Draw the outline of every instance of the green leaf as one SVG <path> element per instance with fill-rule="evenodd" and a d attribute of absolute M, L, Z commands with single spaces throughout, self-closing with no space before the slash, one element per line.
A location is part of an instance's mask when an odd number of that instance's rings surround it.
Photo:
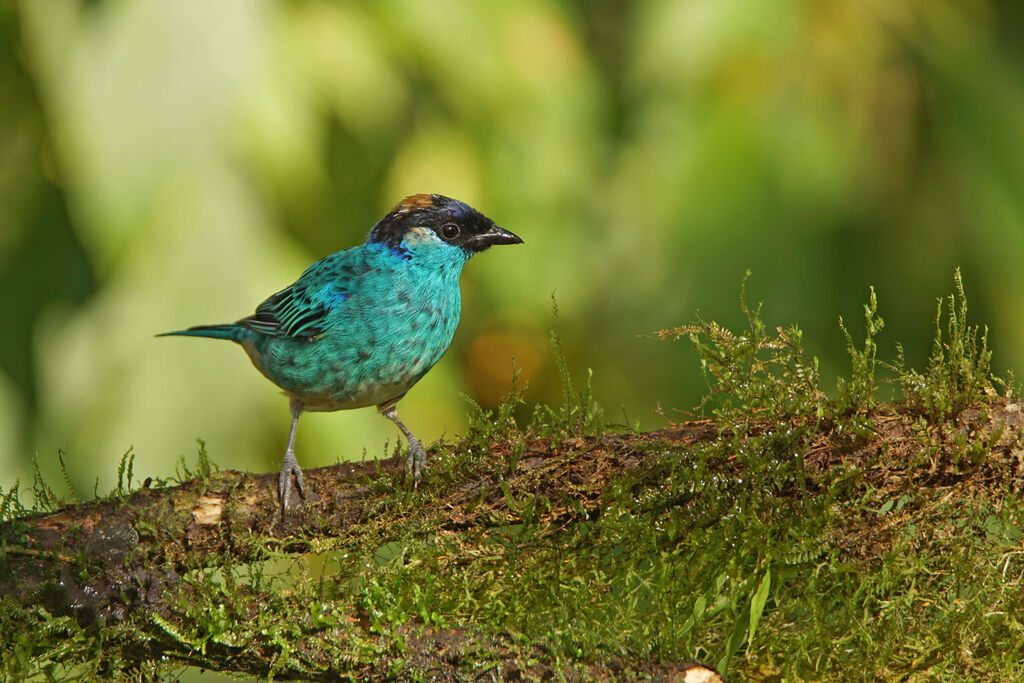
<path fill-rule="evenodd" d="M 751 599 L 750 608 L 750 622 L 747 643 L 748 641 L 748 647 L 752 645 L 758 624 L 762 614 L 770 591 L 771 577 L 771 569 L 769 564 L 766 570 L 764 576 L 762 577 L 757 589 Z"/>
<path fill-rule="evenodd" d="M 697 620 L 702 618 L 707 606 L 707 601 L 706 597 L 702 595 L 703 596 L 698 597 L 693 607 L 693 618 Z"/>
<path fill-rule="evenodd" d="M 726 644 L 725 650 L 716 668 L 720 672 L 724 674 L 727 670 L 728 666 L 728 662 L 732 656 L 739 648 L 745 639 L 749 622 L 750 613 L 745 610 L 740 613 L 735 623 L 733 631 L 729 639 Z"/>

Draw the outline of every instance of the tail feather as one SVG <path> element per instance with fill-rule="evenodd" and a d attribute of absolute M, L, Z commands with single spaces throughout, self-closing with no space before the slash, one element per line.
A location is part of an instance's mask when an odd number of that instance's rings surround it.
<path fill-rule="evenodd" d="M 160 337 L 165 336 L 186 336 L 203 337 L 219 339 L 225 339 L 238 342 L 241 328 L 236 324 L 222 324 L 220 325 L 204 325 L 191 327 L 187 329 L 158 334 L 154 336 Z"/>

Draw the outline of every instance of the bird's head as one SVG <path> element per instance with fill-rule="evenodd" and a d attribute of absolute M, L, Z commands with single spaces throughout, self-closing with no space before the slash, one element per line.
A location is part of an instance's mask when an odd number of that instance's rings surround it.
<path fill-rule="evenodd" d="M 522 239 L 509 231 L 496 226 L 494 222 L 465 203 L 438 194 L 417 194 L 405 198 L 374 226 L 368 236 L 368 241 L 382 244 L 399 252 L 440 247 L 458 248 L 466 258 L 493 245 L 522 243 Z"/>

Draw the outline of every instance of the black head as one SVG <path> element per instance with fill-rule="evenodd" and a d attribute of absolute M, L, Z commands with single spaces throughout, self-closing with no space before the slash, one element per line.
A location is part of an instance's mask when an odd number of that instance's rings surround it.
<path fill-rule="evenodd" d="M 368 235 L 368 241 L 381 243 L 400 250 L 402 241 L 413 229 L 429 229 L 442 241 L 461 248 L 470 254 L 482 251 L 493 245 L 522 243 L 521 239 L 512 233 L 497 226 L 488 218 L 463 202 L 436 194 L 418 194 L 407 197 L 400 202 L 382 219 L 377 223 Z"/>

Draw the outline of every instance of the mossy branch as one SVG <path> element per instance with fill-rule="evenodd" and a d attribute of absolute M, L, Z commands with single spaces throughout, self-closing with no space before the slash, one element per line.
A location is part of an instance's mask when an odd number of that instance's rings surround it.
<path fill-rule="evenodd" d="M 460 574 L 494 571 L 494 558 L 509 555 L 517 541 L 529 545 L 555 542 L 566 528 L 621 514 L 624 494 L 634 497 L 633 512 L 661 518 L 677 509 L 697 512 L 707 504 L 701 497 L 734 495 L 727 490 L 681 491 L 663 500 L 649 495 L 671 481 L 672 466 L 726 441 L 740 452 L 777 434 L 805 432 L 807 417 L 788 422 L 753 417 L 740 440 L 712 420 L 691 421 L 661 431 L 527 442 L 511 469 L 506 458 L 516 445 L 507 440 L 490 443 L 483 452 L 470 442 L 433 449 L 431 475 L 416 493 L 403 486 L 400 462 L 346 464 L 306 471 L 310 500 L 282 522 L 274 496 L 274 476 L 226 471 L 163 488 L 137 490 L 126 496 L 78 504 L 53 513 L 22 518 L 2 524 L 4 578 L 0 590 L 6 605 L 43 606 L 53 615 L 71 616 L 82 628 L 107 630 L 106 641 L 117 648 L 118 667 L 143 667 L 159 658 L 261 676 L 331 679 L 339 675 L 387 675 L 394 664 L 457 669 L 473 648 L 507 648 L 484 623 L 476 633 L 462 623 L 453 631 L 443 614 L 398 608 L 397 614 L 374 613 L 374 598 L 391 604 L 390 587 L 373 585 L 377 568 L 405 561 L 389 541 L 407 545 L 444 538 L 451 555 L 437 559 L 449 572 L 456 566 Z M 923 441 L 917 422 L 919 415 L 903 406 L 882 406 L 869 415 L 875 431 L 868 437 L 850 434 L 837 422 L 818 426 L 802 448 L 802 477 L 781 479 L 774 495 L 793 499 L 832 484 L 836 469 L 862 471 L 853 487 L 862 493 L 883 486 L 903 491 L 996 479 L 1016 481 L 1024 422 L 1024 404 L 1010 400 L 967 412 Z M 239 567 L 252 571 L 272 558 L 362 558 L 339 562 L 330 582 L 363 582 L 345 607 L 323 599 L 319 618 L 266 581 L 239 578 Z M 822 548 L 858 555 L 875 536 L 864 529 L 815 539 Z M 717 480 L 737 482 L 752 475 L 741 458 L 724 456 L 704 462 Z M 281 633 L 252 633 L 247 623 L 257 611 L 266 622 L 288 624 L 290 651 L 284 652 Z M 964 443 L 986 443 L 983 465 L 963 457 Z M 401 651 L 393 651 L 395 634 L 403 629 L 408 641 Z M 919 460 L 925 442 L 934 460 L 924 467 Z M 767 587 L 753 583 L 758 595 L 763 609 Z M 344 640 L 326 646 L 340 627 Z M 637 673 L 654 664 L 640 661 Z"/>
<path fill-rule="evenodd" d="M 866 338 L 860 346 L 842 324 L 852 369 L 832 399 L 821 389 L 817 360 L 806 356 L 799 327 L 769 328 L 742 299 L 748 329 L 734 332 L 707 321 L 661 333 L 692 340 L 711 386 L 703 407 L 711 416 L 652 432 L 608 432 L 588 381 L 576 390 L 556 338 L 552 342 L 565 387 L 565 406 L 535 408 L 529 425 L 516 423 L 523 390 L 516 377 L 510 397 L 494 412 L 475 407 L 466 439 L 432 447 L 426 478 L 417 491 L 406 485 L 401 460 L 344 464 L 305 472 L 310 499 L 282 521 L 274 495 L 276 476 L 216 471 L 201 444 L 196 476 L 182 463 L 185 480 L 174 486 L 148 480 L 134 490 L 131 452 L 121 460 L 118 489 L 108 498 L 60 507 L 59 498 L 38 476 L 32 490 L 40 512 L 21 509 L 17 489 L 0 494 L 0 678 L 140 679 L 170 676 L 186 665 L 269 678 L 335 680 L 341 677 L 391 679 L 628 678 L 681 679 L 689 660 L 701 660 L 751 679 L 1021 679 L 1024 675 L 1024 555 L 1024 403 L 989 373 L 990 355 L 982 329 L 968 324 L 960 274 L 925 373 L 878 360 L 877 334 L 884 328 L 873 290 L 864 311 Z M 883 380 L 903 391 L 904 401 L 880 403 L 875 391 Z"/>

